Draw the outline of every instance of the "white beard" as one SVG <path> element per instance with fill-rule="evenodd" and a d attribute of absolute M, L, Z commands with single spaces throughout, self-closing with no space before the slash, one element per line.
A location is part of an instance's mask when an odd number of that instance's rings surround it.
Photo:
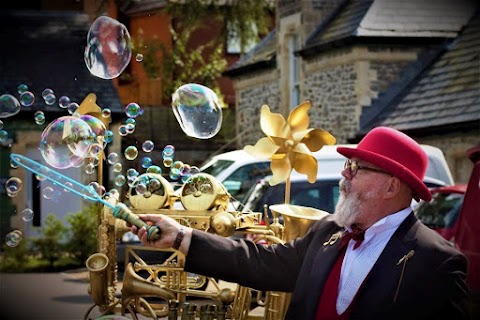
<path fill-rule="evenodd" d="M 376 192 L 374 189 L 362 194 L 356 193 L 350 193 L 350 181 L 344 178 L 339 182 L 340 188 L 340 197 L 336 206 L 334 214 L 334 219 L 336 223 L 340 226 L 345 226 L 350 227 L 357 222 L 357 217 L 361 214 L 362 210 L 362 205 L 364 202 L 373 200 L 376 196 Z"/>

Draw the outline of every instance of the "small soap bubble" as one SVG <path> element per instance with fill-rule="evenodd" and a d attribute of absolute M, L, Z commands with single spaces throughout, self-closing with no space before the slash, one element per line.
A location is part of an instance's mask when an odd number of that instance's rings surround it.
<path fill-rule="evenodd" d="M 0 130 L 3 129 L 4 124 L 2 120 L 0 120 Z"/>
<path fill-rule="evenodd" d="M 10 160 L 10 167 L 14 169 L 16 169 L 20 166 L 12 160 Z"/>
<path fill-rule="evenodd" d="M 70 192 L 70 190 L 68 188 L 73 189 L 73 184 L 70 182 L 68 181 L 64 183 L 64 185 L 66 188 L 64 188 L 64 192 Z"/>
<path fill-rule="evenodd" d="M 159 166 L 155 165 L 152 165 L 147 168 L 146 173 L 149 173 L 162 174 L 162 170 Z"/>
<path fill-rule="evenodd" d="M 122 136 L 126 136 L 128 133 L 128 131 L 126 125 L 120 125 L 118 131 L 121 137 Z"/>
<path fill-rule="evenodd" d="M 173 171 L 170 171 L 169 174 L 170 179 L 173 180 L 178 180 L 180 178 L 180 174 Z"/>
<path fill-rule="evenodd" d="M 137 125 L 131 124 L 126 124 L 125 126 L 127 133 L 127 134 L 131 134 L 134 133 L 136 126 Z"/>
<path fill-rule="evenodd" d="M 34 115 L 34 119 L 36 124 L 39 125 L 43 125 L 45 122 L 45 116 L 43 111 L 36 111 Z"/>
<path fill-rule="evenodd" d="M 0 96 L 0 118 L 5 118 L 10 117 L 15 115 L 20 111 L 21 107 L 20 102 L 13 96 L 9 94 L 4 94 Z"/>
<path fill-rule="evenodd" d="M 107 156 L 107 160 L 109 164 L 114 164 L 118 161 L 118 157 L 119 158 L 117 153 L 116 152 L 112 152 Z"/>
<path fill-rule="evenodd" d="M 22 232 L 18 230 L 13 230 L 15 231 L 9 232 L 6 236 L 5 241 L 7 246 L 12 247 L 17 247 L 23 238 L 23 236 Z"/>
<path fill-rule="evenodd" d="M 126 159 L 128 160 L 132 160 L 136 159 L 138 155 L 138 151 L 136 147 L 134 146 L 129 146 L 125 149 L 124 154 Z"/>
<path fill-rule="evenodd" d="M 190 172 L 188 172 L 192 175 L 199 173 L 200 173 L 200 169 L 196 166 L 191 166 L 190 168 Z"/>
<path fill-rule="evenodd" d="M 139 114 L 141 109 L 139 105 L 133 101 L 126 106 L 125 111 L 126 115 L 131 118 L 136 118 Z"/>
<path fill-rule="evenodd" d="M 164 157 L 163 159 L 163 163 L 165 167 L 169 167 L 171 166 L 173 162 L 173 158 L 169 157 Z"/>
<path fill-rule="evenodd" d="M 131 124 L 136 125 L 136 120 L 133 118 L 127 118 L 125 121 L 126 126 L 127 124 Z"/>
<path fill-rule="evenodd" d="M 131 59 L 131 53 L 132 43 L 130 35 L 125 25 L 107 16 L 100 16 L 94 21 L 89 30 L 87 37 L 87 45 L 84 54 L 84 61 L 91 74 L 103 79 L 112 79 L 117 77 L 122 73 L 129 63 Z"/>
<path fill-rule="evenodd" d="M 95 171 L 95 165 L 92 163 L 90 163 L 85 166 L 85 173 L 88 174 L 93 174 Z"/>
<path fill-rule="evenodd" d="M 29 90 L 28 86 L 25 84 L 20 84 L 17 88 L 18 95 L 19 93 L 20 95 Z"/>
<path fill-rule="evenodd" d="M 112 131 L 110 130 L 106 130 L 104 133 L 103 137 L 105 142 L 107 143 L 111 143 L 113 140 L 114 135 Z"/>
<path fill-rule="evenodd" d="M 17 193 L 22 189 L 23 185 L 23 183 L 21 179 L 17 177 L 12 177 L 8 179 L 5 184 L 6 191 L 9 193 Z"/>
<path fill-rule="evenodd" d="M 142 164 L 141 164 L 143 168 L 147 168 L 151 166 L 153 162 L 151 158 L 149 157 L 143 157 L 142 160 Z"/>
<path fill-rule="evenodd" d="M 123 167 L 122 163 L 118 162 L 117 162 L 115 163 L 114 163 L 113 167 L 113 171 L 116 172 L 121 172 Z"/>
<path fill-rule="evenodd" d="M 45 98 L 50 94 L 54 94 L 54 91 L 52 89 L 48 88 L 47 88 L 42 91 L 42 95 L 43 99 L 47 99 Z"/>
<path fill-rule="evenodd" d="M 172 96 L 172 108 L 177 120 L 185 134 L 192 137 L 202 139 L 207 139 L 216 135 L 220 130 L 222 122 L 222 111 L 218 97 L 214 91 L 202 85 L 193 83 L 189 83 L 181 86 L 176 90 Z"/>
<path fill-rule="evenodd" d="M 164 148 L 162 153 L 163 157 L 172 157 L 174 155 L 175 149 L 173 145 L 166 145 Z"/>
<path fill-rule="evenodd" d="M 56 98 L 55 94 L 51 93 L 49 94 L 47 94 L 44 98 L 45 103 L 48 105 L 52 105 L 56 102 Z"/>
<path fill-rule="evenodd" d="M 0 129 L 0 142 L 6 141 L 8 137 L 8 133 L 7 131 L 2 129 L 1 131 Z"/>
<path fill-rule="evenodd" d="M 22 211 L 22 220 L 26 222 L 28 222 L 32 220 L 34 216 L 34 213 L 32 209 L 28 208 L 27 208 Z"/>
<path fill-rule="evenodd" d="M 137 178 L 135 177 L 139 176 L 139 172 L 135 169 L 133 168 L 129 168 L 127 171 L 127 177 L 130 178 Z"/>
<path fill-rule="evenodd" d="M 184 164 L 184 165 L 180 167 L 180 172 L 181 176 L 189 175 L 190 173 L 191 166 L 187 164 Z"/>
<path fill-rule="evenodd" d="M 181 175 L 182 167 L 183 169 L 184 163 L 181 161 L 176 161 L 171 164 L 170 169 L 172 171 L 176 174 Z"/>
<path fill-rule="evenodd" d="M 114 180 L 116 186 L 123 186 L 125 184 L 126 180 L 125 176 L 120 174 L 121 175 L 117 175 Z"/>
<path fill-rule="evenodd" d="M 61 96 L 59 99 L 59 106 L 62 108 L 68 108 L 68 107 L 71 102 L 70 98 L 67 96 Z"/>
<path fill-rule="evenodd" d="M 24 91 L 20 96 L 20 101 L 21 105 L 28 107 L 32 105 L 33 105 L 34 101 L 35 101 L 35 97 L 33 93 L 29 91 Z"/>
<path fill-rule="evenodd" d="M 43 198 L 47 199 L 49 200 L 53 198 L 54 194 L 54 189 L 51 187 L 46 187 L 42 190 L 42 194 Z"/>
<path fill-rule="evenodd" d="M 152 152 L 154 148 L 154 143 L 150 140 L 146 140 L 142 145 L 142 150 L 145 152 Z"/>
<path fill-rule="evenodd" d="M 142 55 L 144 54 L 138 53 L 137 53 L 136 57 L 136 61 L 139 62 L 143 61 L 144 56 Z"/>
<path fill-rule="evenodd" d="M 102 117 L 107 118 L 111 116 L 111 110 L 109 108 L 105 108 L 103 109 L 102 110 Z"/>
<path fill-rule="evenodd" d="M 72 102 L 68 104 L 67 109 L 68 113 L 72 115 L 76 112 L 79 106 L 78 103 L 74 102 Z"/>
<path fill-rule="evenodd" d="M 139 195 L 144 195 L 147 191 L 147 185 L 146 187 L 145 183 L 141 182 L 137 184 L 135 188 L 135 192 Z"/>

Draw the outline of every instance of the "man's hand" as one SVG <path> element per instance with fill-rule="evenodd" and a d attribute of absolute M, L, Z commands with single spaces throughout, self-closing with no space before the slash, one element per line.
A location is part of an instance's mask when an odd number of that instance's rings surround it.
<path fill-rule="evenodd" d="M 132 232 L 138 236 L 143 245 L 163 249 L 171 248 L 176 240 L 181 228 L 183 228 L 185 232 L 180 246 L 178 250 L 187 255 L 191 240 L 192 228 L 183 226 L 179 222 L 168 216 L 160 214 L 142 214 L 137 216 L 149 225 L 155 225 L 159 227 L 161 231 L 159 240 L 147 240 L 147 231 L 145 227 L 139 228 L 133 225 L 127 224 L 131 229 Z"/>

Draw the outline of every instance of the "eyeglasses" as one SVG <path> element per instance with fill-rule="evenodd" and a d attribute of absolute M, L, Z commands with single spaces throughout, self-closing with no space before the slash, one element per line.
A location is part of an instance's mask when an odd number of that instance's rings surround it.
<path fill-rule="evenodd" d="M 349 173 L 352 178 L 357 174 L 358 170 L 364 170 L 391 175 L 391 174 L 387 172 L 380 169 L 372 168 L 358 165 L 358 162 L 354 160 L 347 159 L 344 165 L 344 169 L 348 169 Z"/>

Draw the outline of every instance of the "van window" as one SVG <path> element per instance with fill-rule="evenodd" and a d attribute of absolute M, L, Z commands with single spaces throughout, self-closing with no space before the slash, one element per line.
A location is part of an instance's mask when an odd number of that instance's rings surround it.
<path fill-rule="evenodd" d="M 272 174 L 270 167 L 270 162 L 258 162 L 256 163 L 249 164 L 241 167 L 236 170 L 222 182 L 230 194 L 238 199 L 242 199 L 245 195 L 248 190 L 259 180 L 263 178 Z"/>
<path fill-rule="evenodd" d="M 234 163 L 234 161 L 228 160 L 219 160 L 214 162 L 209 166 L 203 169 L 202 168 L 202 172 L 209 174 L 216 177 L 221 172 L 226 169 Z"/>

